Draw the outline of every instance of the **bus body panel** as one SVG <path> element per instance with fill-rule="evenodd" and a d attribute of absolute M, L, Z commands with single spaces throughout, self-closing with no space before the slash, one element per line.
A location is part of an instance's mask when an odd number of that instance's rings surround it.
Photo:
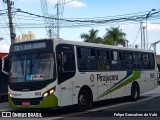
<path fill-rule="evenodd" d="M 157 78 L 158 74 L 157 76 L 157 70 L 154 70 L 150 71 L 152 70 L 148 70 L 144 73 L 146 73 L 145 77 L 146 75 L 146 93 L 148 90 L 152 90 L 156 88 L 155 87 L 157 86 Z"/>
<path fill-rule="evenodd" d="M 36 106 L 15 106 L 11 100 L 9 100 L 9 103 L 11 107 L 34 108 L 58 107 L 77 104 L 78 102 L 78 95 L 83 86 L 87 86 L 91 89 L 93 96 L 93 101 L 97 101 L 109 99 L 131 95 L 131 87 L 133 83 L 133 82 L 137 82 L 139 86 L 140 90 L 140 94 L 145 92 L 153 89 L 157 87 L 156 84 L 156 70 L 152 69 L 153 70 L 133 69 L 128 69 L 116 70 L 112 69 L 103 71 L 103 70 L 97 71 L 99 70 L 85 71 L 79 69 L 78 55 L 78 47 L 92 48 L 96 50 L 101 49 L 109 50 L 110 52 L 114 50 L 115 51 L 125 52 L 128 51 L 132 53 L 141 53 L 145 52 L 146 53 L 150 53 L 154 54 L 154 52 L 148 50 L 144 50 L 125 48 L 113 46 L 102 45 L 98 44 L 94 44 L 79 42 L 67 41 L 59 39 L 55 40 L 53 40 L 53 50 L 55 54 L 56 70 L 56 77 L 57 77 L 55 81 L 56 84 L 50 86 L 56 86 L 56 91 L 52 96 L 52 98 L 47 97 L 46 99 L 42 100 L 41 104 L 40 104 Z M 69 78 L 62 81 L 59 78 L 61 77 L 62 79 L 66 77 L 65 74 L 61 74 L 63 76 L 59 76 L 57 75 L 61 75 L 58 73 L 59 65 L 59 60 L 58 56 L 60 55 L 64 55 L 67 51 L 70 52 L 74 53 L 75 67 L 75 74 Z M 35 90 L 31 92 L 27 92 L 22 96 L 17 98 L 20 98 L 18 99 L 29 98 L 36 98 L 34 95 Z M 48 90 L 52 87 L 45 87 L 45 88 L 41 90 L 41 92 L 45 92 L 45 90 Z M 71 50 L 73 51 L 68 51 L 65 47 L 68 46 L 74 49 Z M 56 46 L 60 46 L 65 48 L 63 49 L 59 48 Z M 46 103 L 50 101 L 51 105 Z M 21 93 L 22 94 L 24 93 L 20 92 L 20 90 L 17 94 Z M 69 66 L 67 67 L 71 67 L 73 66 Z M 97 52 L 96 55 L 97 57 Z M 40 91 L 35 91 L 38 92 Z M 54 98 L 55 100 L 52 99 Z"/>
<path fill-rule="evenodd" d="M 56 89 L 57 87 L 57 81 L 56 81 L 51 84 L 50 84 L 44 88 L 40 90 L 32 91 L 15 91 L 11 90 L 8 86 L 9 101 L 7 102 L 9 102 L 9 106 L 12 108 L 50 108 L 57 107 L 59 106 L 58 101 L 59 101 L 58 92 Z M 49 92 L 49 90 L 53 89 L 53 87 L 55 88 L 55 92 L 53 94 L 49 94 L 47 97 L 43 97 L 44 93 Z M 23 101 L 25 104 L 25 102 L 29 102 L 30 105 L 23 105 Z M 33 103 L 34 105 L 31 104 Z"/>
<path fill-rule="evenodd" d="M 32 105 L 28 104 L 28 100 L 29 101 L 31 100 L 25 99 L 24 100 L 22 99 L 20 100 L 21 104 L 22 105 L 16 105 L 13 101 L 12 99 L 9 99 L 8 103 L 11 108 L 53 108 L 58 107 L 58 98 L 53 94 L 49 96 L 45 99 L 39 100 L 40 101 L 38 105 Z M 24 105 L 22 102 L 22 101 L 26 101 L 24 103 L 26 102 L 27 104 Z M 32 99 L 31 99 L 32 101 L 34 100 Z"/>

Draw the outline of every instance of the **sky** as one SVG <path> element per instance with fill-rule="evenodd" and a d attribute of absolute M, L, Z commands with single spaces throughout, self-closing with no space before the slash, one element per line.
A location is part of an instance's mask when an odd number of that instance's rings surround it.
<path fill-rule="evenodd" d="M 66 3 L 63 8 L 63 14 L 61 18 L 68 19 L 75 19 L 82 18 L 86 19 L 89 18 L 93 18 L 104 17 L 121 15 L 128 14 L 143 12 L 152 10 L 153 9 L 160 10 L 160 0 L 65 0 Z M 126 38 L 129 42 L 129 47 L 132 47 L 136 45 L 136 44 L 140 46 L 141 42 L 141 38 L 139 30 L 140 24 L 139 22 L 125 22 L 121 23 L 115 22 L 117 23 L 108 24 L 101 26 L 77 27 L 71 28 L 73 27 L 62 28 L 63 24 L 61 22 L 60 25 L 60 38 L 67 40 L 78 41 L 82 42 L 84 40 L 80 38 L 80 34 L 84 33 L 88 33 L 89 30 L 93 28 L 99 30 L 98 36 L 103 37 L 106 32 L 106 28 L 115 27 L 120 27 L 125 34 L 126 32 Z M 28 31 L 32 31 L 36 36 L 37 39 L 41 38 L 45 38 L 47 37 L 45 28 L 21 28 L 25 22 L 29 24 L 32 23 L 42 24 L 44 23 L 43 19 L 39 20 L 33 19 L 35 20 L 28 20 L 29 16 L 26 21 L 26 17 L 28 15 L 18 13 L 14 14 L 13 15 L 13 22 L 17 23 L 19 25 L 15 27 L 16 34 L 17 36 L 28 32 Z M 39 15 L 43 15 L 42 13 L 41 2 L 42 0 L 13 0 L 14 2 L 13 11 L 16 9 L 20 9 L 27 12 L 33 13 Z M 158 18 L 153 20 L 149 19 L 148 18 L 147 25 L 148 31 L 147 29 L 148 42 L 149 46 L 154 42 L 160 40 L 160 18 Z M 9 29 L 3 27 L 7 24 L 8 20 L 7 16 L 0 16 L 0 37 L 1 37 L 5 38 L 0 42 L 0 52 L 8 52 L 9 50 L 10 42 L 9 33 Z M 56 13 L 56 9 L 55 5 L 57 2 L 57 0 L 47 0 L 48 8 L 47 6 L 49 15 L 55 15 Z M 6 10 L 6 4 L 4 4 L 1 0 L 0 3 L 0 10 Z M 160 43 L 158 44 L 157 45 L 157 54 L 160 54 Z"/>

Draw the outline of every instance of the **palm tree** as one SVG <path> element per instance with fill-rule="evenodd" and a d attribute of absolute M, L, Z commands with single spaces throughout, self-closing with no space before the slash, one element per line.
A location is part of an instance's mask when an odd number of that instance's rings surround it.
<path fill-rule="evenodd" d="M 97 35 L 99 31 L 98 30 L 94 30 L 93 27 L 89 32 L 89 34 L 83 33 L 79 36 L 83 39 L 84 39 L 84 42 L 97 43 L 102 43 L 102 41 L 103 41 L 101 37 L 97 37 Z"/>
<path fill-rule="evenodd" d="M 118 28 L 120 27 L 114 27 L 116 28 L 112 27 L 109 29 L 107 27 L 106 31 L 107 29 L 107 32 L 105 36 L 104 37 L 104 44 L 116 45 L 120 44 L 124 46 L 125 46 L 125 42 L 127 41 L 125 37 L 126 35 L 126 33 L 122 32 L 123 31 Z"/>

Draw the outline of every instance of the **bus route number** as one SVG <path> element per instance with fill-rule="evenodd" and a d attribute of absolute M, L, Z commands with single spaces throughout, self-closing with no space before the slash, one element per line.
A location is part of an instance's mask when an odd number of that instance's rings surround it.
<path fill-rule="evenodd" d="M 35 96 L 41 96 L 41 92 L 35 92 Z"/>

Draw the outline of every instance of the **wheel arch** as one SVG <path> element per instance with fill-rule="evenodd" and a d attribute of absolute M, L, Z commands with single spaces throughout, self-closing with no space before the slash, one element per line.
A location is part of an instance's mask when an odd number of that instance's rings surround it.
<path fill-rule="evenodd" d="M 80 91 L 84 89 L 85 90 L 87 91 L 93 101 L 93 93 L 91 89 L 88 85 L 84 85 L 84 87 L 83 85 L 79 91 L 78 96 L 80 92 Z"/>
<path fill-rule="evenodd" d="M 133 86 L 136 85 L 137 85 L 139 92 L 140 94 L 140 87 L 138 82 L 136 81 L 134 81 L 131 86 L 131 90 Z"/>
<path fill-rule="evenodd" d="M 131 90 L 129 91 L 131 91 L 130 100 L 133 101 L 137 101 L 139 99 L 140 93 L 140 89 L 139 85 L 137 81 L 133 82 L 131 86 Z"/>

